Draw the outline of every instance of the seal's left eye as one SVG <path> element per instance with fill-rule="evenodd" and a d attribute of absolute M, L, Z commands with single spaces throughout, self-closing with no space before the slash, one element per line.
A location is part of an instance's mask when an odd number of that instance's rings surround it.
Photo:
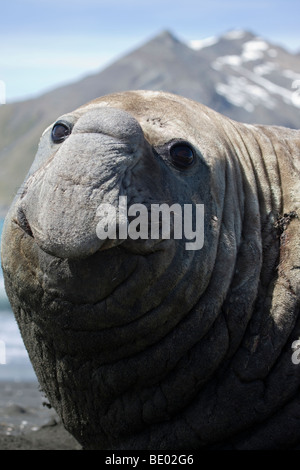
<path fill-rule="evenodd" d="M 71 132 L 71 128 L 66 123 L 62 122 L 58 122 L 53 126 L 51 136 L 54 143 L 60 143 L 64 141 L 70 134 Z"/>
<path fill-rule="evenodd" d="M 170 148 L 170 156 L 173 164 L 177 167 L 181 169 L 184 169 L 188 167 L 193 163 L 194 159 L 194 152 L 192 148 L 188 144 L 182 143 L 177 143 Z"/>

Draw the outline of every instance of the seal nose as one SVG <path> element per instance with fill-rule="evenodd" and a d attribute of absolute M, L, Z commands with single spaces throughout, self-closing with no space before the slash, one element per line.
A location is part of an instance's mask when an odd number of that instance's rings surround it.
<path fill-rule="evenodd" d="M 141 143 L 141 141 L 144 137 L 143 131 L 139 123 L 132 115 L 125 111 L 117 108 L 102 107 L 90 110 L 81 117 L 77 122 L 72 132 L 73 134 L 88 133 L 98 133 L 109 136 L 109 137 L 117 140 L 122 143 L 128 143 L 134 151 Z"/>
<path fill-rule="evenodd" d="M 17 223 L 29 236 L 33 237 L 33 234 L 31 228 L 24 212 L 23 208 L 20 206 L 17 211 L 16 218 L 17 219 L 15 219 Z"/>

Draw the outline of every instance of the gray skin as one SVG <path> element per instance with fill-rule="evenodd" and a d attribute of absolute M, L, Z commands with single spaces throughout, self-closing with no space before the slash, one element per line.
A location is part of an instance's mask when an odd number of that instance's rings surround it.
<path fill-rule="evenodd" d="M 72 126 L 72 132 L 59 144 L 51 140 L 52 124 L 43 134 L 34 163 L 7 216 L 3 233 L 2 262 L 7 292 L 31 360 L 41 386 L 69 432 L 87 449 L 267 449 L 296 447 L 300 442 L 300 366 L 292 361 L 292 343 L 300 338 L 299 307 L 299 189 L 300 131 L 276 127 L 246 125 L 235 122 L 195 102 L 167 93 L 140 91 L 104 96 L 60 118 Z M 129 203 L 205 204 L 204 245 L 201 250 L 185 250 L 185 240 L 100 240 L 96 233 L 98 206 L 102 203 L 117 204 L 119 195 L 126 195 Z M 171 162 L 170 147 L 182 139 L 194 147 L 195 163 L 186 169 L 179 169 Z"/>

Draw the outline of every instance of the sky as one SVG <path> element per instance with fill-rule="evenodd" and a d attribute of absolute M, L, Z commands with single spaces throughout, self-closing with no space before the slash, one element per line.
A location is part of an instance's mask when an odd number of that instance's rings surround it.
<path fill-rule="evenodd" d="M 299 0 L 255 0 L 249 1 L 235 0 L 229 1 L 211 0 L 38 0 L 10 0 L 1 3 L 0 50 L 0 103 L 20 100 L 39 95 L 62 84 L 73 82 L 91 73 L 97 72 L 127 53 L 143 44 L 164 30 L 168 30 L 184 42 L 202 39 L 213 36 L 219 36 L 233 29 L 242 29 L 250 31 L 277 45 L 281 45 L 291 52 L 300 52 L 300 4 Z"/>

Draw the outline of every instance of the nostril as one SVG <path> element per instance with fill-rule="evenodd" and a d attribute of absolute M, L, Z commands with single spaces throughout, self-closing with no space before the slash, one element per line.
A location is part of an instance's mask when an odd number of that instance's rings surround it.
<path fill-rule="evenodd" d="M 29 236 L 33 237 L 33 234 L 31 228 L 24 212 L 22 208 L 18 208 L 17 215 L 17 223 Z"/>

